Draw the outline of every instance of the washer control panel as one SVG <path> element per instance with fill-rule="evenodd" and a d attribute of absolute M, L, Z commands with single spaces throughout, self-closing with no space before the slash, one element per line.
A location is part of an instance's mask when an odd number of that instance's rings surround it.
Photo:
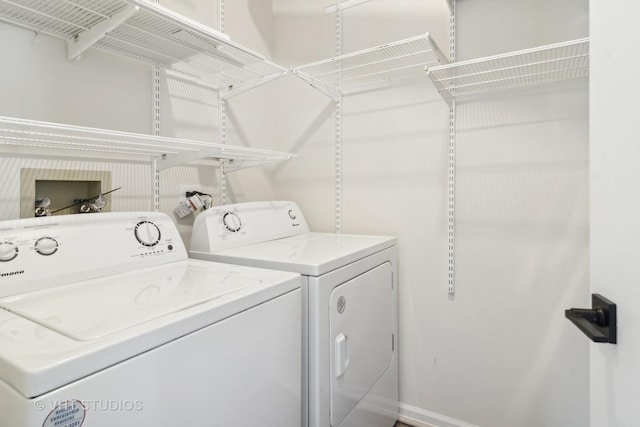
<path fill-rule="evenodd" d="M 287 201 L 278 202 L 253 202 L 218 206 L 204 211 L 196 217 L 193 228 L 190 250 L 207 253 L 301 234 L 309 232 L 309 228 L 304 217 L 296 203 Z"/>
<path fill-rule="evenodd" d="M 222 214 L 222 221 L 226 229 L 227 230 L 233 233 L 236 233 L 240 231 L 242 227 L 242 223 L 237 213 L 233 212 L 226 212 Z"/>
<path fill-rule="evenodd" d="M 136 224 L 135 229 L 135 236 L 139 243 L 147 247 L 152 247 L 156 245 L 160 242 L 161 238 L 161 233 L 158 225 L 151 221 L 147 220 L 142 220 Z"/>
<path fill-rule="evenodd" d="M 18 256 L 19 251 L 18 247 L 14 242 L 8 241 L 0 242 L 0 262 L 6 262 L 10 261 L 14 259 Z"/>
<path fill-rule="evenodd" d="M 0 297 L 118 273 L 187 259 L 187 254 L 175 224 L 166 214 L 152 212 L 130 212 L 126 213 L 99 213 L 83 215 L 68 215 L 43 217 L 6 221 L 0 221 Z"/>
<path fill-rule="evenodd" d="M 37 239 L 34 244 L 34 249 L 38 254 L 47 256 L 52 255 L 57 252 L 58 248 L 58 242 L 54 237 L 45 236 Z"/>

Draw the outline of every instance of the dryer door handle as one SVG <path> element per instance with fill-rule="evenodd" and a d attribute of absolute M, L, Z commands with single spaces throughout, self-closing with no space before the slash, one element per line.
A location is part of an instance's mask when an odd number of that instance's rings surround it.
<path fill-rule="evenodd" d="M 335 376 L 337 378 L 341 377 L 346 371 L 348 365 L 347 342 L 347 337 L 341 332 L 335 339 L 335 352 L 334 356 Z"/>

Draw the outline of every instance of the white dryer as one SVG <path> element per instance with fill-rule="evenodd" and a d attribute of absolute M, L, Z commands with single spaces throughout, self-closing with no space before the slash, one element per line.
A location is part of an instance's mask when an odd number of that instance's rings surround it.
<path fill-rule="evenodd" d="M 395 237 L 323 233 L 311 232 L 298 206 L 292 202 L 256 202 L 220 206 L 203 212 L 195 219 L 189 256 L 201 259 L 302 273 L 303 283 L 303 425 L 313 427 L 392 427 L 398 416 L 397 298 L 397 253 Z"/>
<path fill-rule="evenodd" d="M 227 426 L 279 426 L 298 427 L 301 414 L 301 369 L 300 354 L 301 278 L 299 274 L 189 259 L 174 223 L 163 213 L 106 213 L 35 218 L 0 222 L 0 427 Z"/>

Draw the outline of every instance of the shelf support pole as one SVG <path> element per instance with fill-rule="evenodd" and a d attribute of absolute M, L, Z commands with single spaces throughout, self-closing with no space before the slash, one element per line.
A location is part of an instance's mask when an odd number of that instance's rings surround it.
<path fill-rule="evenodd" d="M 159 66 L 153 66 L 152 85 L 153 83 L 152 92 L 152 127 L 154 136 L 161 136 L 160 127 L 160 118 L 161 114 L 160 107 L 160 90 L 161 80 L 160 82 L 161 72 Z M 160 174 L 157 159 L 153 163 L 154 176 L 153 174 L 153 210 L 157 212 L 160 211 Z"/>
<path fill-rule="evenodd" d="M 161 71 L 159 66 L 152 66 L 152 131 L 153 135 L 159 137 L 161 134 L 161 112 L 160 108 L 161 86 Z M 153 177 L 152 175 L 153 188 L 152 209 L 156 212 L 160 212 L 160 172 L 157 157 L 152 164 Z M 159 0 L 154 0 L 154 2 L 159 3 Z"/>
<path fill-rule="evenodd" d="M 342 233 L 343 207 L 343 197 L 342 193 L 343 187 L 343 133 L 342 129 L 343 117 L 342 75 L 341 70 L 336 74 L 337 82 L 338 94 L 336 102 L 335 119 L 335 233 Z M 336 24 L 336 56 L 341 56 L 343 49 L 343 5 L 341 0 L 338 0 L 336 4 L 335 22 Z"/>
<path fill-rule="evenodd" d="M 456 120 L 456 106 L 455 93 L 450 104 L 449 119 L 448 159 L 448 170 L 447 187 L 448 201 L 447 205 L 448 209 L 448 222 L 447 226 L 448 246 L 448 291 L 449 299 L 453 301 L 455 294 L 455 177 L 456 173 L 455 152 Z M 456 33 L 455 17 L 456 9 L 456 0 L 449 0 L 450 7 L 449 52 L 449 59 L 450 63 L 455 63 Z"/>
<path fill-rule="evenodd" d="M 361 4 L 368 2 L 372 0 L 337 0 L 340 4 L 340 9 L 345 9 L 357 6 Z M 324 14 L 326 15 L 334 13 L 337 13 L 339 9 L 338 5 L 334 6 L 333 5 L 325 7 Z"/>
<path fill-rule="evenodd" d="M 220 144 L 226 144 L 227 140 L 226 129 L 227 114 L 226 109 L 226 97 L 222 90 L 218 90 L 219 116 L 219 120 Z M 220 200 L 219 203 L 222 205 L 226 203 L 227 195 L 227 183 L 225 167 L 225 162 L 220 162 L 219 171 L 219 180 L 220 192 L 219 196 Z M 218 0 L 218 30 L 224 34 L 225 29 L 225 0 Z M 221 77 L 221 89 L 225 86 L 224 76 Z"/>

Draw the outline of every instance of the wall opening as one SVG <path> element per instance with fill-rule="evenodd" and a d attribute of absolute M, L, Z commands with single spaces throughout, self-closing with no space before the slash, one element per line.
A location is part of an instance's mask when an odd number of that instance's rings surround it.
<path fill-rule="evenodd" d="M 48 207 L 49 211 L 58 211 L 53 215 L 60 215 L 80 213 L 80 206 L 69 207 L 81 200 L 89 199 L 97 196 L 102 192 L 111 191 L 111 171 L 92 171 L 57 169 L 39 169 L 21 168 L 20 218 L 27 218 L 36 216 L 36 200 L 49 199 L 50 203 Z M 107 203 L 100 211 L 111 211 L 110 203 Z"/>

